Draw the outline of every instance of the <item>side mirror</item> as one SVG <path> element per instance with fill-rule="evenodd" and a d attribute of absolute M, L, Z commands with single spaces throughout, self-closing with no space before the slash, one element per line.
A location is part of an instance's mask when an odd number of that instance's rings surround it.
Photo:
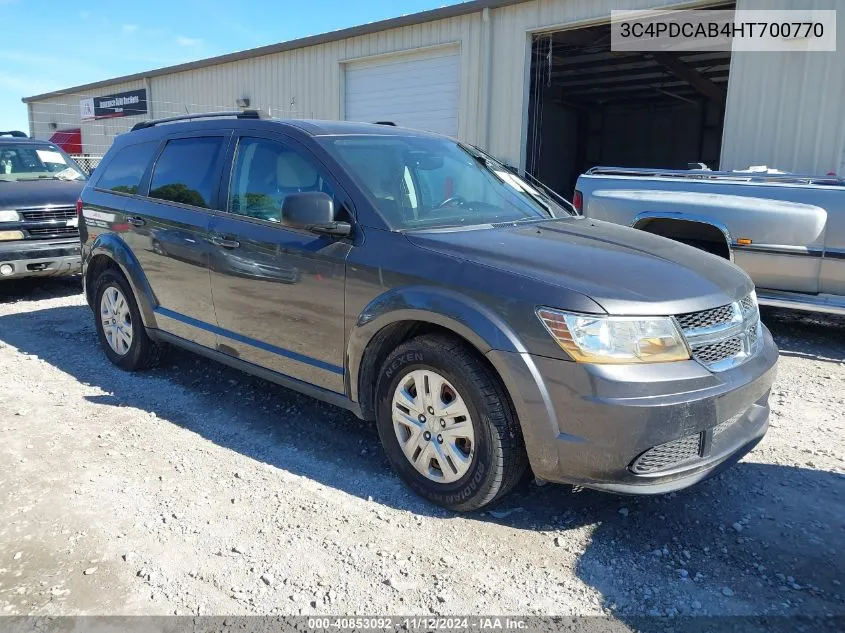
<path fill-rule="evenodd" d="M 351 225 L 347 222 L 340 222 L 335 219 L 335 211 L 333 199 L 325 192 L 304 192 L 288 195 L 283 202 L 280 221 L 282 225 L 308 230 L 315 233 L 338 236 L 348 236 L 351 231 Z"/>

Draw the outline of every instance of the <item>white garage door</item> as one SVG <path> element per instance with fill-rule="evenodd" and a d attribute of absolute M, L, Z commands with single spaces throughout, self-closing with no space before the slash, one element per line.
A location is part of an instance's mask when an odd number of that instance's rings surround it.
<path fill-rule="evenodd" d="M 364 122 L 391 121 L 400 126 L 434 132 L 457 137 L 460 82 L 460 53 L 452 49 L 423 55 L 403 56 L 384 60 L 348 64 L 346 70 L 345 103 L 345 116 L 347 120 Z"/>

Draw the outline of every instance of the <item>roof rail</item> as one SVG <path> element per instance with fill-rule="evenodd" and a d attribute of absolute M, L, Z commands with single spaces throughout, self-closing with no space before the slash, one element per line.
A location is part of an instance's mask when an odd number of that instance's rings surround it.
<path fill-rule="evenodd" d="M 675 178 L 695 180 L 749 182 L 762 182 L 792 184 L 811 184 L 845 186 L 845 179 L 834 176 L 818 176 L 784 173 L 777 174 L 773 173 L 740 172 L 726 171 L 653 169 L 643 168 L 609 167 L 597 166 L 586 170 L 585 175 Z"/>
<path fill-rule="evenodd" d="M 0 131 L 0 136 L 9 136 L 17 138 L 28 138 L 27 134 L 21 131 L 11 130 L 13 131 Z"/>
<path fill-rule="evenodd" d="M 165 118 L 150 120 L 137 123 L 130 130 L 134 131 L 149 128 L 160 124 L 208 118 L 231 117 L 235 117 L 239 119 L 261 119 L 260 111 L 252 109 L 253 110 L 233 111 L 227 111 L 204 113 L 188 114 Z"/>
<path fill-rule="evenodd" d="M 391 121 L 375 121 L 374 124 L 379 125 L 391 126 L 396 127 L 396 123 Z"/>

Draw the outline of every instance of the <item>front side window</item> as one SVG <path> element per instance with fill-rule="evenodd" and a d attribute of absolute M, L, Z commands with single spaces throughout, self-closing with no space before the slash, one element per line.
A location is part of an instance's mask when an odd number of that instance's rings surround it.
<path fill-rule="evenodd" d="M 99 177 L 95 172 L 95 178 L 98 178 L 96 188 L 108 190 L 118 193 L 136 194 L 144 174 L 159 144 L 158 140 L 144 143 L 126 146 L 119 150 L 99 174 Z"/>
<path fill-rule="evenodd" d="M 326 137 L 320 141 L 349 171 L 352 176 L 369 197 L 389 226 L 395 230 L 435 228 L 545 219 L 569 214 L 556 202 L 486 155 L 448 139 L 411 136 L 378 135 Z"/>
<path fill-rule="evenodd" d="M 174 139 L 168 141 L 154 168 L 151 181 L 149 197 L 204 208 L 211 208 L 216 182 L 216 165 L 222 149 L 223 137 L 190 137 L 192 138 Z"/>
<path fill-rule="evenodd" d="M 333 191 L 317 166 L 313 162 L 291 147 L 275 141 L 256 138 L 242 138 L 238 144 L 230 183 L 227 210 L 231 213 L 273 222 L 280 222 L 282 206 L 287 195 L 303 192 L 323 192 L 333 196 Z"/>
<path fill-rule="evenodd" d="M 85 180 L 86 176 L 82 169 L 66 154 L 58 146 L 51 145 L 2 143 L 0 147 L 0 180 L 9 181 L 28 181 L 45 179 L 50 180 Z"/>

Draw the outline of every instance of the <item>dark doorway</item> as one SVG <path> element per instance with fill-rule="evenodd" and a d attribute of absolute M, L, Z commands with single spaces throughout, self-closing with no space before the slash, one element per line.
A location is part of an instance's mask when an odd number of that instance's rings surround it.
<path fill-rule="evenodd" d="M 611 31 L 608 25 L 534 35 L 532 48 L 526 170 L 568 198 L 572 196 L 577 176 L 596 164 L 606 166 L 686 169 L 697 162 L 716 170 L 719 166 L 724 116 L 731 52 L 640 53 L 610 51 Z"/>

